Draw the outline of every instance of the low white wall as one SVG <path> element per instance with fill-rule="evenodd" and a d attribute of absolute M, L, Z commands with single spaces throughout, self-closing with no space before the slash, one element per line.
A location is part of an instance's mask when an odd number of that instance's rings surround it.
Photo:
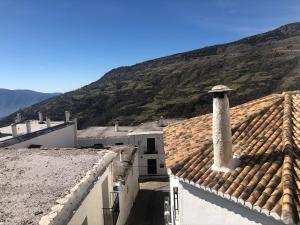
<path fill-rule="evenodd" d="M 171 204 L 173 210 L 173 193 L 172 191 L 174 186 L 178 186 L 179 196 L 179 220 L 172 224 L 181 225 L 241 225 L 255 225 L 259 224 L 264 225 L 283 225 L 283 224 L 270 217 L 264 215 L 253 210 L 251 210 L 243 206 L 201 189 L 181 181 L 179 182 L 175 177 L 170 176 L 170 186 L 171 190 L 170 197 Z M 173 211 L 172 214 L 173 217 Z"/>
<path fill-rule="evenodd" d="M 76 130 L 74 128 L 74 124 L 70 124 L 69 126 L 56 130 L 50 132 L 19 143 L 15 144 L 9 147 L 18 148 L 26 148 L 30 146 L 31 145 L 41 145 L 42 147 L 49 148 L 71 148 L 75 147 L 76 143 L 76 133 L 75 135 Z"/>
<path fill-rule="evenodd" d="M 117 225 L 124 225 L 126 222 L 130 213 L 132 207 L 134 203 L 139 190 L 138 175 L 139 177 L 138 164 L 138 160 L 137 153 L 136 153 L 132 167 L 125 182 L 124 190 L 120 192 L 119 197 L 120 195 L 120 212 L 119 217 L 117 223 Z"/>
<path fill-rule="evenodd" d="M 178 222 L 180 221 L 179 218 L 180 215 L 175 216 L 174 213 L 175 213 L 174 208 L 174 200 L 173 195 L 174 197 L 173 187 L 179 187 L 179 180 L 175 177 L 173 175 L 172 176 L 170 171 L 168 171 L 169 175 L 170 192 L 170 199 L 171 213 L 171 217 L 172 225 L 177 225 L 181 224 Z M 180 200 L 180 197 L 183 195 L 180 195 L 179 198 Z"/>
<path fill-rule="evenodd" d="M 105 171 L 99 178 L 99 179 L 81 204 L 79 208 L 78 208 L 69 222 L 68 225 L 82 225 L 86 218 L 88 224 L 91 225 L 104 225 L 103 210 L 103 205 L 102 198 L 103 200 L 102 191 L 102 185 L 103 181 L 107 178 L 109 183 L 108 185 L 109 189 L 109 193 L 113 191 L 112 188 L 112 164 L 110 164 L 110 165 Z M 112 204 L 112 202 L 109 203 Z"/>

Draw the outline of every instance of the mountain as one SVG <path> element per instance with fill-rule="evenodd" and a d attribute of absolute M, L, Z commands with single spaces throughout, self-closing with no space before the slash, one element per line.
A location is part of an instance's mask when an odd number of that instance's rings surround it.
<path fill-rule="evenodd" d="M 230 95 L 231 105 L 236 105 L 272 93 L 300 89 L 300 23 L 294 23 L 283 26 L 271 31 L 249 37 L 230 43 L 212 46 L 148 61 L 131 66 L 121 67 L 110 71 L 97 81 L 79 89 L 50 99 L 23 110 L 24 115 L 30 118 L 36 118 L 37 112 L 42 111 L 47 114 L 53 119 L 63 119 L 65 110 L 70 110 L 78 119 L 81 128 L 93 125 L 103 125 L 110 124 L 117 120 L 123 125 L 134 124 L 145 121 L 156 119 L 162 115 L 167 118 L 178 117 L 190 117 L 211 111 L 212 98 L 207 92 L 211 87 L 218 84 L 224 84 L 235 90 Z M 12 115 L 1 121 L 2 125 L 11 122 L 16 115 Z"/>
<path fill-rule="evenodd" d="M 59 94 L 57 93 L 45 93 L 37 92 L 29 90 L 12 90 L 4 89 L 0 88 L 0 118 L 8 115 L 20 109 L 25 108 L 35 103 L 37 103 L 47 99 L 51 97 L 56 96 Z"/>

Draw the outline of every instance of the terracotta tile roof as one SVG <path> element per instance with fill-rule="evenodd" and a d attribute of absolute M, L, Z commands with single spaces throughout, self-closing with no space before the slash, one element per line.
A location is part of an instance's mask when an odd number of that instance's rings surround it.
<path fill-rule="evenodd" d="M 211 170 L 213 160 L 212 137 L 211 129 L 212 123 L 210 114 L 185 120 L 168 126 L 164 131 L 166 159 L 167 166 L 173 174 L 186 182 L 232 200 L 245 206 L 271 216 L 288 224 L 298 223 L 300 215 L 300 178 L 300 92 L 286 92 L 281 94 L 275 94 L 231 108 L 231 120 L 233 140 L 233 151 L 240 161 L 239 166 L 229 173 L 218 172 Z"/>

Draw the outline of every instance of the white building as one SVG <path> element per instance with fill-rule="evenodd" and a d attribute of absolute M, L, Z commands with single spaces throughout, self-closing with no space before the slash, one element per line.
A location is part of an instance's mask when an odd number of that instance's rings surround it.
<path fill-rule="evenodd" d="M 68 112 L 66 112 L 66 121 L 52 121 L 48 118 L 44 121 L 41 113 L 39 113 L 39 120 L 33 120 L 21 121 L 20 116 L 18 116 L 18 121 L 9 126 L 4 127 L 0 128 L 0 147 L 29 148 L 35 148 L 39 147 L 46 148 L 71 148 L 77 146 L 77 124 L 76 120 L 70 121 Z"/>
<path fill-rule="evenodd" d="M 128 145 L 137 146 L 138 150 L 139 172 L 140 176 L 163 176 L 167 175 L 167 171 L 165 165 L 165 158 L 163 140 L 163 129 L 165 125 L 169 124 L 175 120 L 160 120 L 160 121 L 144 123 L 138 126 L 124 127 L 117 124 L 115 126 L 107 127 L 92 127 L 82 130 L 78 130 L 78 146 L 83 147 L 102 147 L 108 145 Z"/>
<path fill-rule="evenodd" d="M 171 224 L 176 225 L 194 224 L 201 225 L 234 225 L 238 224 L 249 225 L 260 224 L 264 225 L 285 224 L 299 224 L 300 212 L 299 208 L 300 204 L 299 196 L 300 164 L 299 148 L 300 144 L 299 132 L 300 128 L 300 92 L 289 92 L 271 95 L 230 109 L 227 96 L 228 88 L 221 86 L 217 86 L 212 91 L 214 96 L 213 113 L 172 124 L 166 128 L 164 132 L 166 157 L 166 162 L 170 179 L 170 212 L 166 211 L 166 218 L 171 214 Z"/>
<path fill-rule="evenodd" d="M 124 225 L 139 189 L 138 182 L 137 156 L 135 148 L 123 146 L 122 147 L 113 147 L 107 150 L 83 149 L 0 149 L 0 193 L 1 197 L 0 212 L 0 222 L 6 225 L 24 224 L 57 225 Z"/>

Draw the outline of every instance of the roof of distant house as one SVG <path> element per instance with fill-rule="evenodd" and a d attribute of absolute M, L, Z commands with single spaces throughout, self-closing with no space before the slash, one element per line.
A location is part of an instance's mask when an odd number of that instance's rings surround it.
<path fill-rule="evenodd" d="M 5 127 L 1 127 L 0 130 L 0 142 L 3 141 L 14 138 L 13 137 L 12 134 L 12 130 L 11 126 L 7 126 Z M 47 128 L 47 124 L 45 123 L 38 123 L 40 122 L 36 120 L 32 120 L 30 121 L 31 127 L 31 132 L 34 132 L 42 130 Z M 27 133 L 26 127 L 26 123 L 22 122 L 24 123 L 20 123 L 16 124 L 17 131 L 18 135 L 19 136 L 23 135 Z M 52 128 L 53 127 L 64 123 L 64 121 L 51 121 L 50 123 Z"/>
<path fill-rule="evenodd" d="M 164 119 L 163 122 L 164 126 L 160 126 L 159 127 L 158 121 L 146 122 L 141 124 L 137 126 L 119 126 L 118 131 L 116 131 L 114 126 L 105 126 L 101 127 L 101 126 L 97 127 L 97 126 L 87 128 L 87 129 L 82 130 L 78 130 L 78 138 L 103 138 L 114 137 L 118 138 L 119 137 L 127 137 L 127 135 L 140 133 L 151 132 L 161 131 L 162 132 L 164 127 L 165 126 L 179 120 L 180 119 Z"/>
<path fill-rule="evenodd" d="M 130 133 L 133 134 L 141 133 L 154 132 L 162 132 L 164 128 L 165 127 L 175 122 L 180 121 L 180 119 L 164 119 L 160 122 L 162 122 L 162 124 L 159 124 L 159 121 L 155 121 L 142 123 L 140 125 L 136 126 L 134 130 Z"/>
<path fill-rule="evenodd" d="M 172 124 L 164 129 L 165 141 L 166 164 L 173 174 L 181 180 L 195 186 L 214 193 L 222 197 L 230 199 L 245 206 L 271 216 L 286 223 L 298 223 L 300 215 L 300 150 L 300 92 L 286 92 L 281 94 L 275 94 L 240 105 L 230 110 L 233 139 L 233 153 L 239 158 L 240 164 L 231 172 L 225 173 L 215 171 L 211 169 L 213 161 L 212 132 L 211 126 L 212 122 L 211 113 Z"/>
<path fill-rule="evenodd" d="M 100 127 L 90 127 L 86 129 L 82 130 L 78 130 L 78 138 L 98 138 L 117 137 L 126 137 L 128 133 L 134 130 L 134 127 L 132 126 L 119 126 L 118 131 L 115 131 L 115 127 L 113 126 L 102 127 L 98 126 Z"/>
<path fill-rule="evenodd" d="M 31 124 L 32 129 L 30 133 L 25 133 L 24 130 L 26 126 L 26 124 L 22 123 L 18 123 L 17 125 L 18 135 L 15 137 L 13 137 L 9 130 L 11 130 L 11 129 L 10 125 L 9 127 L 0 128 L 0 148 L 8 147 L 14 145 L 18 143 L 23 142 L 42 135 L 61 129 L 74 124 L 73 122 L 62 122 L 64 121 L 51 122 L 51 126 L 48 128 L 46 124 L 40 124 L 36 121 L 32 121 Z"/>
<path fill-rule="evenodd" d="M 66 198 L 67 194 L 72 195 L 72 188 L 80 183 L 83 177 L 87 176 L 87 172 L 92 170 L 94 175 L 97 167 L 105 165 L 104 161 L 107 163 L 114 158 L 116 154 L 110 151 L 106 150 L 97 151 L 93 149 L 49 149 L 45 150 L 39 149 L 0 149 L 0 217 L 0 221 L 8 225 L 23 224 L 38 224 L 41 218 L 49 214 L 52 206 L 57 205 L 60 199 Z M 77 203 L 73 200 L 73 208 Z M 68 219 L 66 214 L 64 219 Z M 79 203 L 82 199 L 78 199 Z"/>

